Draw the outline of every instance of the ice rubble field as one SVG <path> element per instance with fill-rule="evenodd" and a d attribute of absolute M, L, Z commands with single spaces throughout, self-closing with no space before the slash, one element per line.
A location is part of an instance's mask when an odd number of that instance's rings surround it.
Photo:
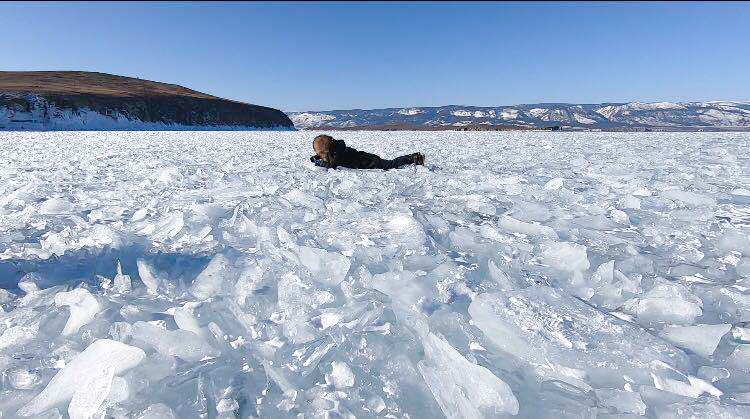
<path fill-rule="evenodd" d="M 290 417 L 590 417 L 750 417 L 750 133 L 571 133 L 337 132 L 351 146 L 390 157 L 419 150 L 426 154 L 428 166 L 388 171 L 323 170 L 310 163 L 312 132 L 62 132 L 0 134 L 0 405 L 1 417 L 87 418 Z"/>

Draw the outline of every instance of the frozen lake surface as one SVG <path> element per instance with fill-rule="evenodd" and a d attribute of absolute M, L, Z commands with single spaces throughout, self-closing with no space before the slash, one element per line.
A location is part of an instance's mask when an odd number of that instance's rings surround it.
<path fill-rule="evenodd" d="M 388 171 L 325 170 L 310 163 L 312 132 L 3 132 L 0 141 L 0 417 L 88 418 L 309 417 L 475 418 L 480 417 L 750 417 L 750 133 L 338 132 L 348 145 L 388 157 L 422 150 L 428 166 Z"/>

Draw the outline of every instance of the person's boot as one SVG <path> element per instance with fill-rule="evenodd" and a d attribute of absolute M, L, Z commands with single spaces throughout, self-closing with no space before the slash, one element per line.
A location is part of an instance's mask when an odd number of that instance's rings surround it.
<path fill-rule="evenodd" d="M 425 157 L 422 153 L 415 153 L 414 156 L 414 161 L 416 165 L 424 165 L 424 161 Z"/>

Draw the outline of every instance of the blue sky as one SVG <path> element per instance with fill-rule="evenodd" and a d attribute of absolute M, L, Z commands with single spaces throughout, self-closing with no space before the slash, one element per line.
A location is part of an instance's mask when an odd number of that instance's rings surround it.
<path fill-rule="evenodd" d="M 290 111 L 447 105 L 452 104 L 490 106 L 545 102 L 590 103 L 632 101 L 750 100 L 750 3 L 359 3 L 0 3 L 0 70 L 74 70 L 97 71 L 177 84 L 215 95 Z"/>

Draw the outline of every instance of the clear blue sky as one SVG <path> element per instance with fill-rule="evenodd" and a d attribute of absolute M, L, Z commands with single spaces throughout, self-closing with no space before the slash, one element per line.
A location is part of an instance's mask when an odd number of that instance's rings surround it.
<path fill-rule="evenodd" d="M 0 3 L 0 70 L 76 70 L 97 71 L 178 84 L 217 96 L 289 110 L 318 110 L 448 105 L 453 104 L 491 106 L 543 102 L 596 103 L 610 101 L 750 100 L 750 3 L 371 3 L 76 3 L 28 4 Z"/>

